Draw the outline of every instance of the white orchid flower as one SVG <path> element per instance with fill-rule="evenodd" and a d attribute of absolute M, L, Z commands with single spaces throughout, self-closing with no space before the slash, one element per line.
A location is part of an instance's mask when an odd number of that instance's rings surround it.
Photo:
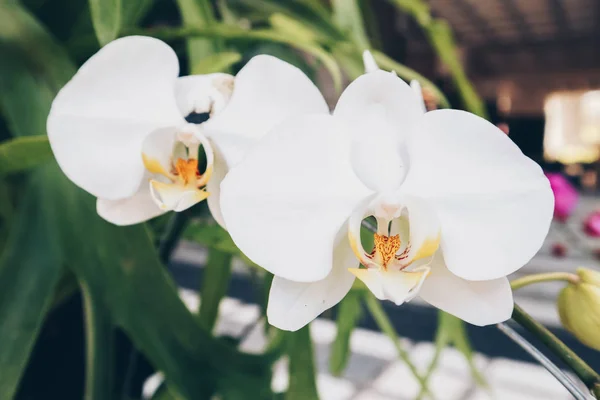
<path fill-rule="evenodd" d="M 171 210 L 182 211 L 207 198 L 214 217 L 221 223 L 219 207 L 219 185 L 230 167 L 240 160 L 247 149 L 278 122 L 296 113 L 321 112 L 328 109 L 317 88 L 299 69 L 271 56 L 255 56 L 235 77 L 225 74 L 196 75 L 178 78 L 179 68 L 177 56 L 167 44 L 153 38 L 133 36 L 116 40 L 105 46 L 85 63 L 54 100 L 47 125 L 50 143 L 61 169 L 76 184 L 98 198 L 97 211 L 104 219 L 119 225 L 136 224 Z M 210 113 L 211 119 L 201 124 L 186 123 L 185 117 L 192 113 Z M 199 151 L 205 153 L 206 169 L 199 172 Z"/>
<path fill-rule="evenodd" d="M 374 71 L 357 78 L 342 94 L 333 114 L 314 114 L 289 119 L 280 124 L 233 169 L 221 185 L 221 205 L 224 218 L 233 240 L 249 258 L 275 275 L 271 288 L 267 314 L 271 324 L 284 330 L 297 330 L 340 301 L 350 289 L 356 276 L 378 297 L 401 304 L 418 295 L 427 302 L 472 324 L 485 325 L 509 319 L 513 306 L 512 293 L 506 276 L 523 266 L 539 249 L 549 228 L 553 210 L 552 192 L 540 168 L 495 126 L 483 119 L 463 111 L 442 110 L 425 113 L 418 98 L 408 85 L 392 73 Z M 364 249 L 360 239 L 361 222 L 370 215 L 377 221 L 373 250 Z"/>

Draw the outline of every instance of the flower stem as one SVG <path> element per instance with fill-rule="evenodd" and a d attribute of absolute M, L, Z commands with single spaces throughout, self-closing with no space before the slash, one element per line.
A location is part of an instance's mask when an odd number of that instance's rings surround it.
<path fill-rule="evenodd" d="M 593 393 L 597 399 L 600 399 L 600 375 L 594 371 L 591 367 L 557 337 L 545 327 L 534 319 L 516 304 L 512 316 L 513 320 L 536 337 L 567 365 Z"/>
<path fill-rule="evenodd" d="M 576 284 L 579 283 L 580 279 L 577 275 L 572 273 L 566 272 L 554 272 L 550 273 L 543 273 L 530 275 L 526 276 L 516 279 L 511 282 L 511 286 L 514 291 L 528 285 L 536 283 L 544 282 L 557 281 L 563 281 Z"/>

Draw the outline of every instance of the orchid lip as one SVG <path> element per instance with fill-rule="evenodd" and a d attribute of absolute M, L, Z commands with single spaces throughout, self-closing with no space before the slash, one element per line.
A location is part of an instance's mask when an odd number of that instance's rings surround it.
<path fill-rule="evenodd" d="M 423 220 L 423 210 L 430 211 L 427 207 L 410 196 L 394 195 L 380 195 L 368 199 L 353 212 L 348 222 L 348 233 L 351 249 L 366 269 L 351 268 L 348 270 L 366 284 L 376 297 L 393 301 L 397 305 L 409 301 L 417 295 L 423 283 L 430 273 L 429 264 L 440 243 L 438 224 L 427 225 L 429 218 Z M 369 216 L 375 217 L 377 227 L 373 230 L 374 245 L 372 251 L 367 252 L 360 241 L 360 231 L 363 219 Z M 425 263 L 415 263 L 418 259 L 428 259 Z M 426 235 L 419 235 L 423 230 L 427 226 Z M 422 227 L 415 225 L 411 228 L 411 224 L 423 223 Z M 404 230 L 402 224 L 408 225 Z"/>
<path fill-rule="evenodd" d="M 182 211 L 207 198 L 209 194 L 204 188 L 212 176 L 214 165 L 214 152 L 210 142 L 197 125 L 187 124 L 179 128 L 174 136 L 174 143 L 168 166 L 142 152 L 142 159 L 146 168 L 153 176 L 150 182 L 150 191 L 152 198 L 159 208 L 166 211 L 170 210 Z M 206 170 L 200 174 L 198 155 L 201 146 L 206 156 Z M 182 145 L 184 149 L 176 150 Z"/>

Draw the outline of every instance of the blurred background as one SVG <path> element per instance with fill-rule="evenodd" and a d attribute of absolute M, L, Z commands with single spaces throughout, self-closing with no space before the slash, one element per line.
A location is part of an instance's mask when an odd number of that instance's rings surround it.
<path fill-rule="evenodd" d="M 504 130 L 526 155 L 538 162 L 550 176 L 557 200 L 556 218 L 543 248 L 528 265 L 514 276 L 547 271 L 572 271 L 581 266 L 600 270 L 600 201 L 598 197 L 600 162 L 600 0 L 427 0 L 432 16 L 445 19 L 454 32 L 460 64 L 483 100 L 490 120 Z M 467 327 L 474 354 L 464 357 L 471 349 L 458 344 L 441 352 L 438 368 L 431 375 L 431 390 L 438 400 L 476 400 L 492 398 L 504 400 L 536 399 L 559 400 L 572 398 L 562 386 L 495 327 L 477 328 Z M 319 392 L 323 400 L 405 400 L 417 398 L 420 387 L 404 362 L 397 359 L 394 346 L 368 313 L 357 314 L 357 328 L 350 337 L 351 354 L 346 368 L 338 377 L 330 373 L 330 356 L 336 333 L 336 311 L 325 314 L 310 327 L 316 353 Z M 20 399 L 78 399 L 83 391 L 84 338 L 80 296 L 76 295 L 64 299 L 47 317 L 16 397 Z M 442 63 L 426 34 L 416 19 L 392 3 L 411 5 L 411 1 L 363 0 L 361 11 L 366 22 L 365 31 L 373 46 L 397 61 L 416 70 L 441 88 L 454 108 L 466 108 L 447 63 Z M 265 348 L 255 273 L 238 262 L 220 311 L 216 332 L 253 353 Z M 21 2 L 70 50 L 79 63 L 98 50 L 72 33 L 90 24 L 86 1 L 56 0 L 29 0 Z M 435 349 L 434 341 L 438 317 L 437 312 L 416 300 L 399 308 L 383 304 L 403 342 L 408 356 L 420 370 L 426 371 Z M 555 300 L 564 283 L 547 283 L 519 290 L 514 296 L 520 305 L 559 336 L 596 370 L 600 369 L 600 353 L 580 343 L 560 325 Z M 128 338 L 120 331 L 116 345 L 120 390 L 132 399 L 141 397 L 139 386 L 148 397 L 162 381 L 152 368 L 142 354 L 134 352 Z M 197 290 L 202 281 L 206 250 L 190 240 L 180 244 L 168 264 L 188 307 L 198 308 Z M 237 24 L 249 26 L 261 25 L 259 14 L 284 10 L 296 1 L 217 0 L 214 8 L 222 13 L 224 2 L 231 6 Z M 149 1 L 138 23 L 143 27 L 159 27 L 180 24 L 180 14 L 174 0 Z M 250 45 L 239 64 L 258 53 L 270 53 L 300 64 L 308 58 L 298 53 L 284 52 L 279 44 Z M 330 75 L 324 69 L 312 74 L 333 104 L 337 96 Z M 284 360 L 276 364 L 273 388 L 278 392 L 286 389 L 289 379 Z M 425 97 L 431 108 L 436 107 L 436 97 L 425 89 Z M 185 42 L 181 40 L 171 43 L 180 55 L 184 52 Z M 8 128 L 2 127 L 0 133 L 7 137 Z"/>

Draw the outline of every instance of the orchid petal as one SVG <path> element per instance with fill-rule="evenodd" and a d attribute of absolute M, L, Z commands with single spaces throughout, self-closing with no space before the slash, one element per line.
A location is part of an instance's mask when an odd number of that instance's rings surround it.
<path fill-rule="evenodd" d="M 356 177 L 350 168 L 350 145 L 345 126 L 329 115 L 312 115 L 289 119 L 276 128 L 245 156 L 244 162 L 231 170 L 221 185 L 221 210 L 228 230 L 235 243 L 250 259 L 270 272 L 286 279 L 301 282 L 317 281 L 326 278 L 332 267 L 332 256 L 338 233 L 354 208 L 369 192 Z"/>
<path fill-rule="evenodd" d="M 369 73 L 380 70 L 380 69 L 372 54 L 369 50 L 365 50 L 362 55 L 365 72 L 365 73 Z"/>
<path fill-rule="evenodd" d="M 362 281 L 375 296 L 380 300 L 389 300 L 399 305 L 411 300 L 418 293 L 421 286 L 429 273 L 429 268 L 424 267 L 410 271 L 396 271 L 372 268 L 366 269 L 351 268 L 349 271 Z"/>
<path fill-rule="evenodd" d="M 490 280 L 508 275 L 524 265 L 540 248 L 548 231 L 553 211 L 553 197 L 548 182 L 539 166 L 525 156 L 511 140 L 495 126 L 481 118 L 465 112 L 452 110 L 440 110 L 426 113 L 416 132 L 407 143 L 411 159 L 410 169 L 402 187 L 402 191 L 426 199 L 436 211 L 442 229 L 441 244 L 447 266 L 455 274 L 468 280 Z"/>
<path fill-rule="evenodd" d="M 157 216 L 161 215 L 165 212 L 156 205 L 151 196 L 148 184 L 142 184 L 139 191 L 131 197 L 120 200 L 115 200 L 97 199 L 97 212 L 102 218 L 116 225 L 122 226 L 131 225 L 144 222 Z"/>
<path fill-rule="evenodd" d="M 157 39 L 133 36 L 116 40 L 105 46 L 85 63 L 55 98 L 47 122 L 49 140 L 56 158 L 63 172 L 76 184 L 97 197 L 114 200 L 129 197 L 138 191 L 144 172 L 144 168 L 140 155 L 141 144 L 145 136 L 156 129 L 167 126 L 176 126 L 184 121 L 175 102 L 174 85 L 179 70 L 177 57 L 170 47 Z"/>
<path fill-rule="evenodd" d="M 220 133 L 234 134 L 256 140 L 261 138 L 273 127 L 287 118 L 297 115 L 312 113 L 328 113 L 328 107 L 318 89 L 300 69 L 274 57 L 266 55 L 259 55 L 251 59 L 239 72 L 236 77 L 232 96 L 226 107 L 219 113 L 207 121 L 204 126 L 210 136 L 215 137 Z"/>
<path fill-rule="evenodd" d="M 334 111 L 334 115 L 345 120 L 352 129 L 351 133 L 355 142 L 353 149 L 353 168 L 363 183 L 375 191 L 393 190 L 398 187 L 404 178 L 408 164 L 408 158 L 402 157 L 404 140 L 422 115 L 421 106 L 411 87 L 392 73 L 381 71 L 374 71 L 360 77 L 350 84 L 342 94 Z"/>
<path fill-rule="evenodd" d="M 333 267 L 330 273 L 323 280 L 308 283 L 296 282 L 275 276 L 271 286 L 267 311 L 268 320 L 270 324 L 280 329 L 291 331 L 295 331 L 301 328 L 316 318 L 324 311 L 339 303 L 351 288 L 355 277 L 347 271 L 349 266 L 358 266 L 358 262 L 349 246 L 348 241 L 342 240 L 335 249 L 333 256 Z"/>
<path fill-rule="evenodd" d="M 179 148 L 175 149 L 175 145 L 177 140 L 176 129 L 172 127 L 155 130 L 147 135 L 140 148 L 142 160 L 146 169 L 151 173 L 173 178 L 172 171 L 172 165 L 174 158 L 174 150 L 178 150 L 180 156 L 185 157 L 185 149 L 182 144 Z"/>
<path fill-rule="evenodd" d="M 424 200 L 413 196 L 403 195 L 400 201 L 407 211 L 407 217 L 410 248 L 403 263 L 408 264 L 418 260 L 430 257 L 435 253 L 440 244 L 440 224 L 434 209 Z M 399 234 L 402 229 L 398 228 L 398 232 L 395 232 L 397 221 L 401 222 L 403 220 L 396 220 L 392 222 L 392 228 L 391 235 Z M 404 238 L 400 236 L 401 240 Z"/>
<path fill-rule="evenodd" d="M 193 187 L 184 186 L 176 184 L 163 182 L 155 180 L 150 180 L 150 191 L 153 199 L 158 207 L 164 211 L 171 211 L 181 212 L 204 200 L 209 197 L 209 193 L 203 190 Z"/>
<path fill-rule="evenodd" d="M 445 265 L 442 254 L 438 252 L 430 265 L 431 273 L 424 283 L 419 293 L 420 297 L 430 304 L 463 320 L 474 325 L 481 326 L 495 324 L 508 320 L 511 316 L 514 303 L 509 281 L 504 277 L 496 279 L 483 281 L 469 281 L 452 274 Z M 482 260 L 482 265 L 487 261 Z"/>

